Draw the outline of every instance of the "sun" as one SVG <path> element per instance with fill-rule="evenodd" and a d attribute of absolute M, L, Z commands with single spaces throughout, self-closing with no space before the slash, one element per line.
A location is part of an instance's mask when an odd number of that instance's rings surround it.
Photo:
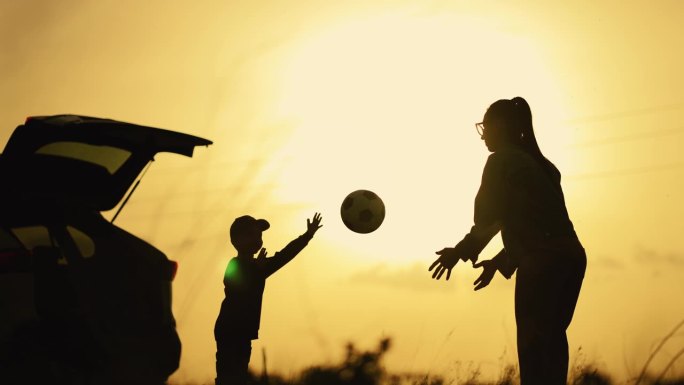
<path fill-rule="evenodd" d="M 339 22 L 302 39 L 292 46 L 288 61 L 281 71 L 281 80 L 276 114 L 292 122 L 296 128 L 286 143 L 272 159 L 283 166 L 276 194 L 283 202 L 303 202 L 335 214 L 346 194 L 357 189 L 368 189 L 380 195 L 387 206 L 387 219 L 373 236 L 383 245 L 381 254 L 396 261 L 398 255 L 410 260 L 447 240 L 456 242 L 455 236 L 470 228 L 472 217 L 472 202 L 478 187 L 482 168 L 488 154 L 475 129 L 488 105 L 497 99 L 527 96 L 534 109 L 543 111 L 542 120 L 556 109 L 554 86 L 534 45 L 529 39 L 498 31 L 481 20 L 454 15 L 425 17 L 407 14 L 389 14 Z M 387 250 L 385 240 L 415 238 L 419 233 L 422 241 L 400 246 L 402 250 Z M 350 233 L 341 223 L 333 231 L 344 242 L 349 241 Z"/>

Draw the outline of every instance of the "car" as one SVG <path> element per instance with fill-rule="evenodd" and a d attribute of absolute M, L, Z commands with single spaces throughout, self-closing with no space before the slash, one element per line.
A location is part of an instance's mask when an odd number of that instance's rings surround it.
<path fill-rule="evenodd" d="M 178 265 L 153 245 L 119 227 L 101 214 L 124 205 L 137 185 L 136 181 L 158 153 L 167 152 L 192 157 L 195 147 L 213 144 L 210 140 L 178 132 L 108 119 L 69 114 L 30 117 L 14 130 L 0 156 L 0 341 L 0 384 L 164 384 L 180 363 L 181 345 L 172 309 L 172 284 Z"/>

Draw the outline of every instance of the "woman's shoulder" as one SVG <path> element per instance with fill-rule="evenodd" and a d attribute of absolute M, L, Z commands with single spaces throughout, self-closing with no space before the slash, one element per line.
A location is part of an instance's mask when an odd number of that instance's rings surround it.
<path fill-rule="evenodd" d="M 533 160 L 531 156 L 526 152 L 518 147 L 512 146 L 506 146 L 490 154 L 487 161 L 488 164 L 497 165 L 514 165 L 525 164 Z"/>
<path fill-rule="evenodd" d="M 492 170 L 501 170 L 507 174 L 535 170 L 544 170 L 544 173 L 550 173 L 555 181 L 560 181 L 560 172 L 554 164 L 545 157 L 541 161 L 522 149 L 517 147 L 512 146 L 503 148 L 489 155 L 486 167 Z"/>

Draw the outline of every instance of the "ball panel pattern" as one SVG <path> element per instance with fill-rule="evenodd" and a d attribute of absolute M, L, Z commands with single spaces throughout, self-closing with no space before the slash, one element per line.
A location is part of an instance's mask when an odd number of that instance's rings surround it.
<path fill-rule="evenodd" d="M 378 195 L 371 191 L 367 190 L 356 190 L 348 195 L 344 200 L 341 206 L 341 214 L 342 220 L 346 227 L 355 232 L 364 234 L 375 231 L 383 222 L 385 215 L 385 207 L 383 202 Z"/>

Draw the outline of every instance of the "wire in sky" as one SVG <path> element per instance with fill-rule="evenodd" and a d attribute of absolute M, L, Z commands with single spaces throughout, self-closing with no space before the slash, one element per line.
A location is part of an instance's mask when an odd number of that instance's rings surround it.
<path fill-rule="evenodd" d="M 684 102 L 664 105 L 647 107 L 627 110 L 618 112 L 608 113 L 584 117 L 575 118 L 567 120 L 564 122 L 572 125 L 579 124 L 593 123 L 594 122 L 618 119 L 628 117 L 652 114 L 654 113 L 675 110 L 684 109 Z"/>
<path fill-rule="evenodd" d="M 598 178 L 635 175 L 650 172 L 671 170 L 684 167 L 684 162 L 674 162 L 658 165 L 641 167 L 629 168 L 591 173 L 580 174 L 565 176 L 564 179 L 577 180 L 582 180 Z"/>
<path fill-rule="evenodd" d="M 684 127 L 646 132 L 642 132 L 634 134 L 619 136 L 576 143 L 568 145 L 568 147 L 589 147 L 619 143 L 635 140 L 644 139 L 655 138 L 680 134 L 684 134 Z"/>

